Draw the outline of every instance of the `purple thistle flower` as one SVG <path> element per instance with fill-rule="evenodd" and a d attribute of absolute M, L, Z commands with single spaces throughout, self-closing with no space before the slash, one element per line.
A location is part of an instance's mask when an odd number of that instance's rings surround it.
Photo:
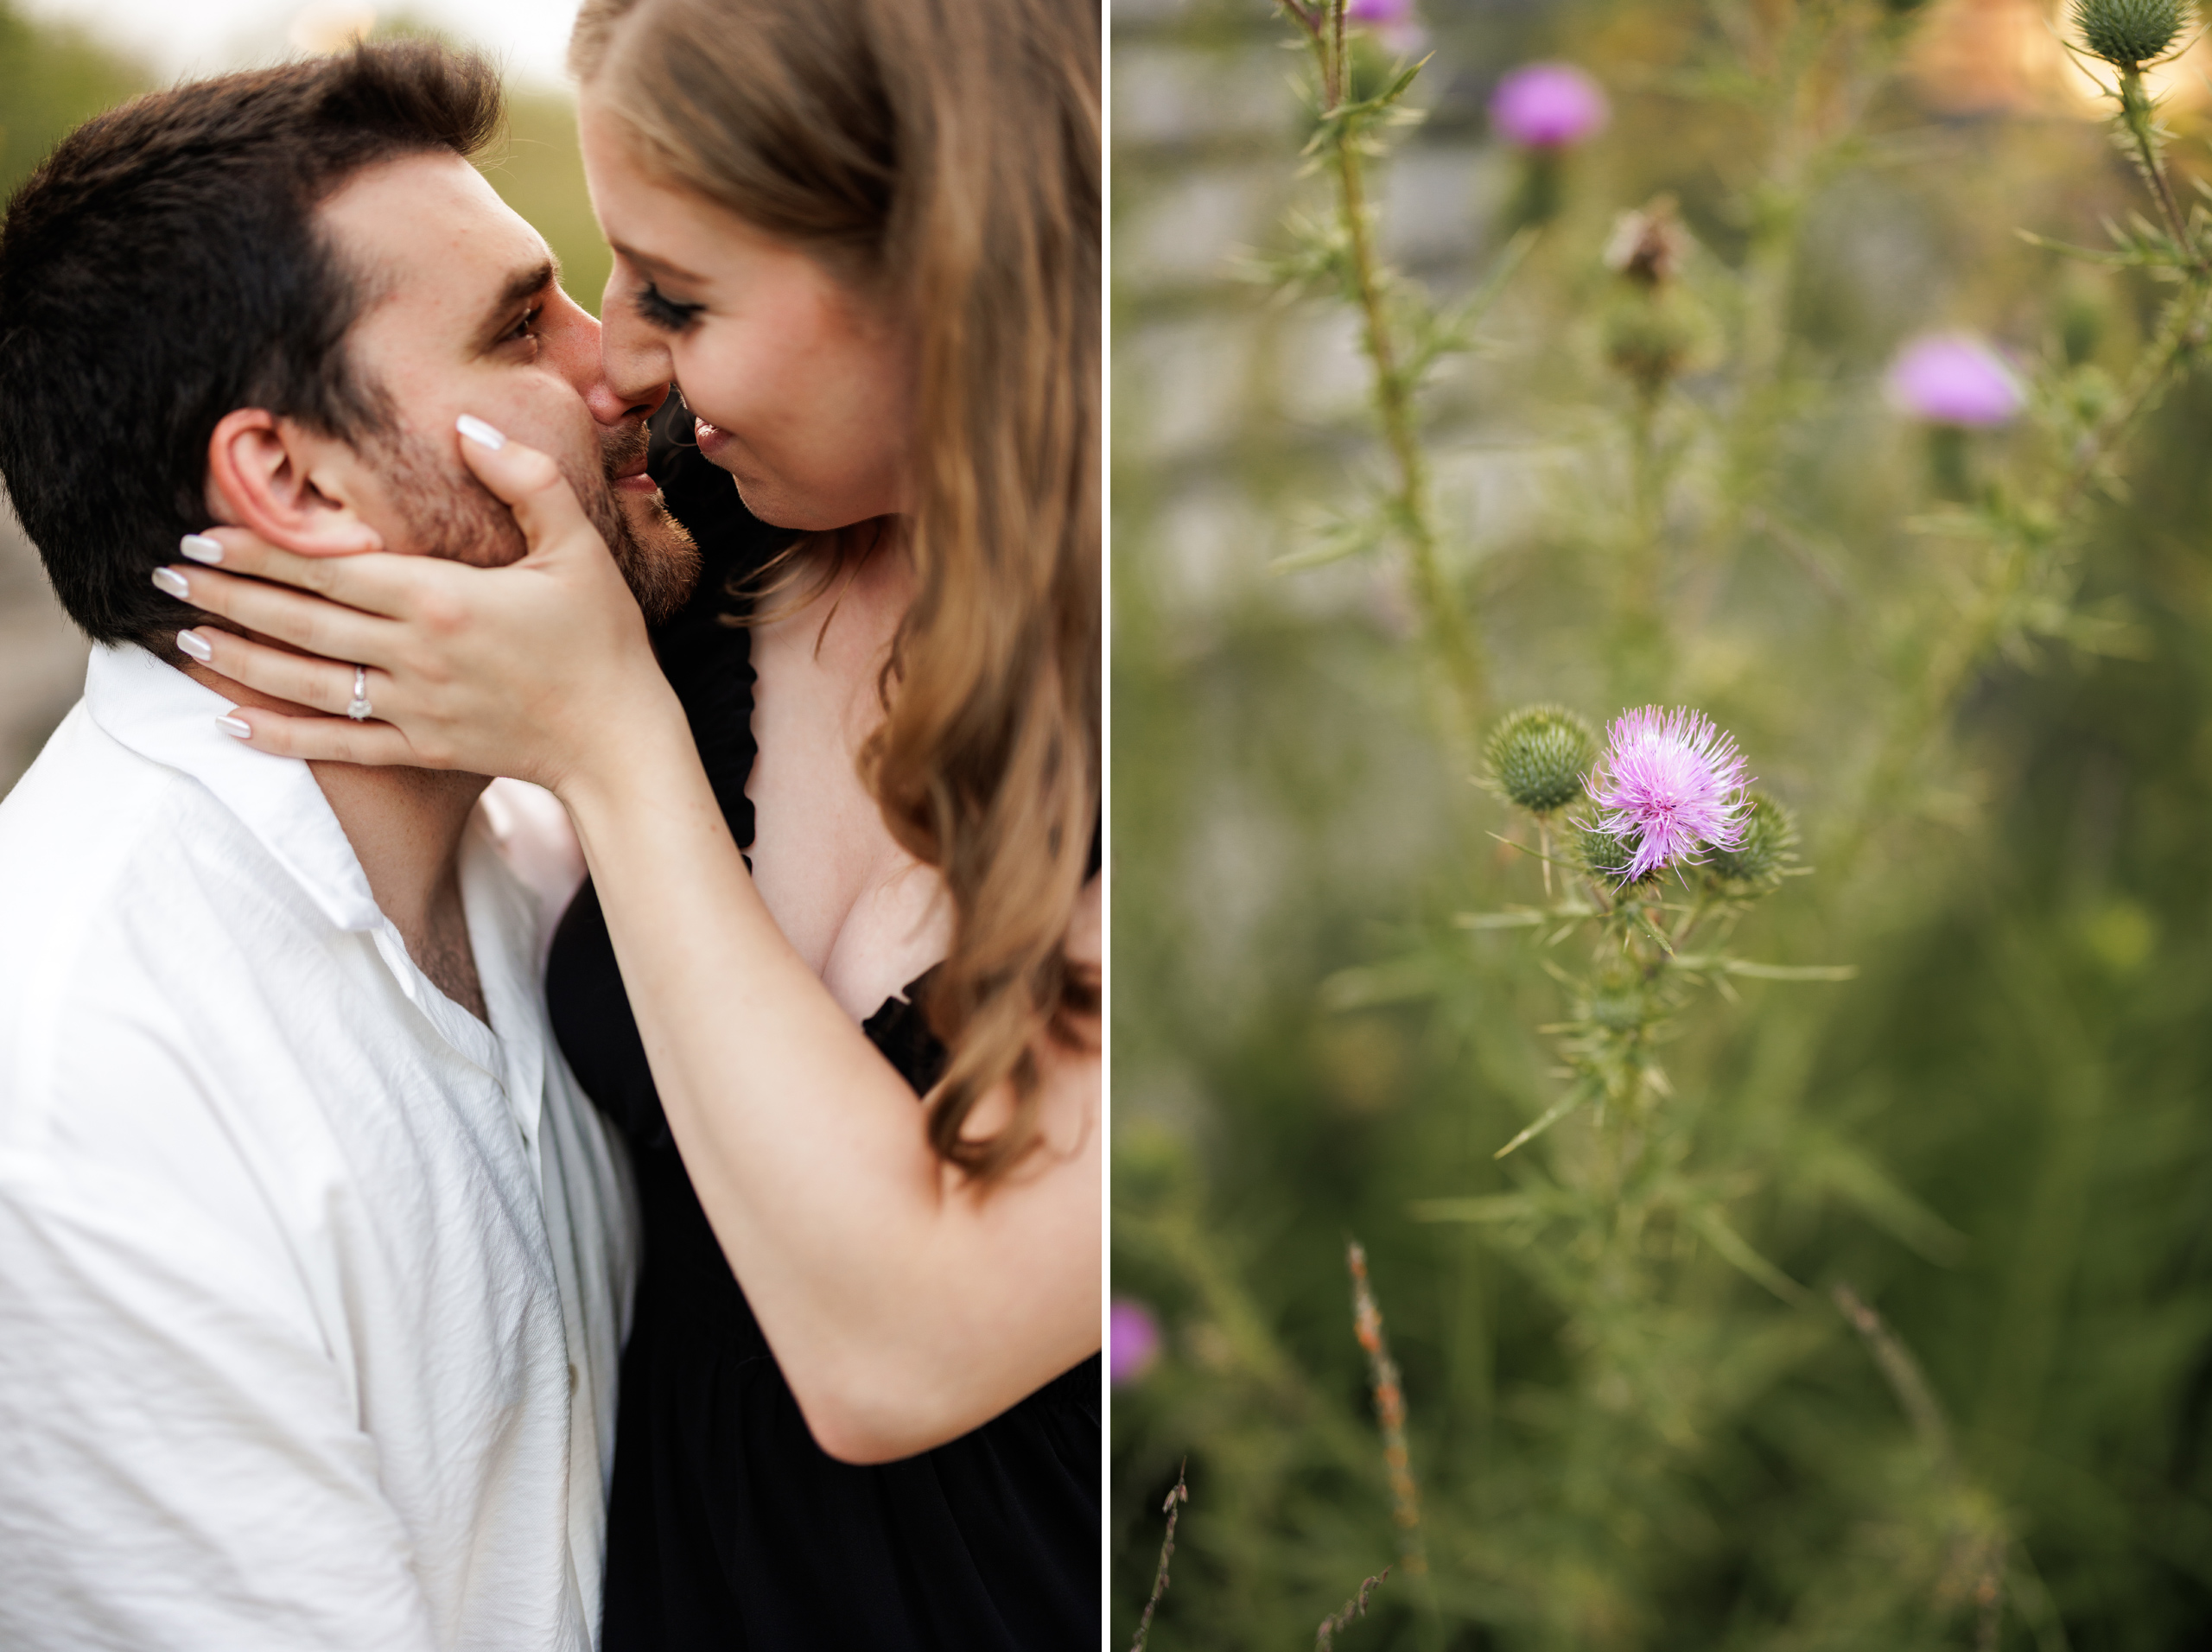
<path fill-rule="evenodd" d="M 1401 54 L 1410 54 L 1427 42 L 1427 36 L 1414 16 L 1414 0 L 1348 0 L 1344 14 L 1348 22 L 1372 25 L 1378 37 L 1389 50 Z"/>
<path fill-rule="evenodd" d="M 1746 763 L 1732 739 L 1694 710 L 1649 706 L 1622 715 L 1610 728 L 1610 744 L 1587 782 L 1588 794 L 1602 810 L 1596 827 L 1635 844 L 1635 854 L 1627 867 L 1610 869 L 1630 883 L 1656 869 L 1700 860 L 1701 848 L 1735 849 L 1740 843 L 1748 808 Z"/>
<path fill-rule="evenodd" d="M 1967 427 L 1988 427 L 2006 424 L 2020 411 L 2024 397 L 2019 380 L 2008 364 L 1986 344 L 1969 334 L 1927 334 L 1909 343 L 1891 365 L 1885 384 L 1892 403 L 1906 415 L 1929 423 Z"/>
<path fill-rule="evenodd" d="M 1111 1301 L 1108 1342 L 1109 1376 L 1113 1386 L 1123 1386 L 1141 1378 L 1156 1362 L 1160 1352 L 1161 1331 L 1151 1307 L 1135 1299 L 1117 1295 Z"/>
<path fill-rule="evenodd" d="M 1502 78 L 1491 98 L 1489 111 L 1493 127 L 1510 142 L 1531 149 L 1559 149 L 1579 143 L 1603 129 L 1610 116 L 1609 105 L 1599 84 L 1580 68 L 1562 62 L 1539 62 L 1519 67 Z"/>

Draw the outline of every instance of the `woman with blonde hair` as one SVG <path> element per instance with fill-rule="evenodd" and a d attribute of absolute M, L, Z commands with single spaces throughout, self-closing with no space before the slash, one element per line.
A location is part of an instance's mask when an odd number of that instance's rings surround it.
<path fill-rule="evenodd" d="M 543 783 L 568 806 L 593 879 L 562 926 L 550 974 L 556 1028 L 582 1078 L 629 1134 L 648 1225 L 646 1271 L 624 1372 L 606 1592 L 606 1646 L 1063 1647 L 1098 1634 L 1100 1256 L 1098 14 L 1084 0 L 586 0 L 572 41 L 587 175 L 616 260 L 602 318 L 607 382 L 635 400 L 680 387 L 701 456 L 729 475 L 752 514 L 797 539 L 749 588 L 755 604 L 713 684 L 671 685 L 614 563 L 551 459 L 464 418 L 461 459 L 513 512 L 531 551 L 502 570 L 383 554 L 311 561 L 219 529 L 221 572 L 189 568 L 195 605 L 321 659 L 203 627 L 214 668 L 260 692 L 329 714 L 368 699 L 374 721 L 240 709 L 257 748 L 321 760 L 458 768 Z"/>

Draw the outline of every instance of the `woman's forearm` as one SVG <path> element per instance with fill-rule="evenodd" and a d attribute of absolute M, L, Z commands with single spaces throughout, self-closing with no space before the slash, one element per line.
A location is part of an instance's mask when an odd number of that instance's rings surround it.
<path fill-rule="evenodd" d="M 670 1126 L 704 1210 L 818 1439 L 837 1455 L 881 1460 L 941 1442 L 987 1419 L 1096 1346 L 1100 1145 L 1096 1127 L 1096 1064 L 1060 1064 L 1057 1115 L 1081 1121 L 1014 1181 L 982 1198 L 960 1185 L 930 1151 L 914 1096 L 785 939 L 758 895 L 701 768 L 679 712 L 629 729 L 603 762 L 565 787 Z"/>

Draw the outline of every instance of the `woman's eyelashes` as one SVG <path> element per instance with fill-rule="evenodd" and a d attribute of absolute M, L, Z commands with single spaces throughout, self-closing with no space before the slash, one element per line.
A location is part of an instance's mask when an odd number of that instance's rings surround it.
<path fill-rule="evenodd" d="M 652 283 L 647 282 L 638 289 L 633 301 L 638 314 L 650 325 L 666 331 L 679 332 L 687 328 L 704 307 L 701 304 L 680 302 L 664 295 Z"/>

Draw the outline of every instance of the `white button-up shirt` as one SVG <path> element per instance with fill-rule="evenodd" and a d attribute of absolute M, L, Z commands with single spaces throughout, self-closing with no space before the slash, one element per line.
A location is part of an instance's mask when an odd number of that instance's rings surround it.
<path fill-rule="evenodd" d="M 227 702 L 139 648 L 95 650 L 84 697 L 0 809 L 0 1645 L 18 1652 L 588 1649 L 595 1642 L 615 1378 L 637 1244 L 626 1172 L 555 1047 L 535 975 L 537 912 L 477 821 L 462 847 L 462 899 L 491 1026 L 452 1003 L 410 961 L 306 764 L 251 752 L 214 726 Z"/>

